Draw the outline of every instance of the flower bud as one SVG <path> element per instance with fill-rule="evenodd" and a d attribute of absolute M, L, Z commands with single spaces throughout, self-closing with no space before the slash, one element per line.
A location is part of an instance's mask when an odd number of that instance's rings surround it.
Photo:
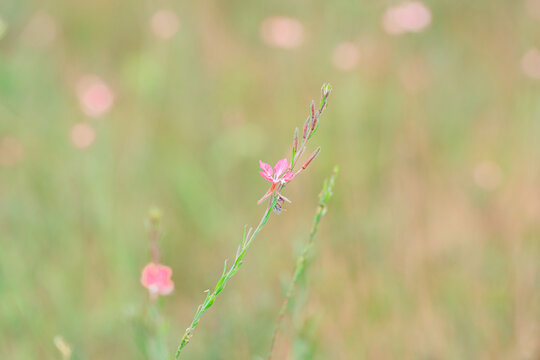
<path fill-rule="evenodd" d="M 293 148 L 295 152 L 298 150 L 298 141 L 299 143 L 298 133 L 299 131 L 297 126 L 294 133 L 293 142 Z"/>
<path fill-rule="evenodd" d="M 315 157 L 317 157 L 321 150 L 320 146 L 318 147 L 317 147 L 315 151 L 311 154 L 307 161 L 306 161 L 302 167 L 302 170 L 304 170 L 312 161 Z"/>
<path fill-rule="evenodd" d="M 304 125 L 303 130 L 303 141 L 305 141 L 307 137 L 308 133 L 307 135 L 310 120 L 311 118 L 312 117 L 308 116 Z"/>
<path fill-rule="evenodd" d="M 315 103 L 313 100 L 311 106 L 311 110 L 312 116 L 311 114 L 312 119 L 312 123 L 310 133 L 313 132 L 317 124 L 319 116 L 318 115 L 320 114 L 316 114 L 315 111 Z"/>
<path fill-rule="evenodd" d="M 332 90 L 332 86 L 330 84 L 326 83 L 321 87 L 322 98 L 323 97 L 325 99 L 329 96 Z"/>

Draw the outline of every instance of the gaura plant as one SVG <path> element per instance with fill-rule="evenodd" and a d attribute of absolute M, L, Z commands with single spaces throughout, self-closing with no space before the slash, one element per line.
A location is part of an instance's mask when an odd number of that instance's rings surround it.
<path fill-rule="evenodd" d="M 203 313 L 213 305 L 217 297 L 221 293 L 232 276 L 236 273 L 243 263 L 243 259 L 249 247 L 257 235 L 267 223 L 273 210 L 277 215 L 282 212 L 284 202 L 291 202 L 282 194 L 286 185 L 305 169 L 321 151 L 318 146 L 299 169 L 295 170 L 297 163 L 306 150 L 307 143 L 319 128 L 320 118 L 327 105 L 327 101 L 332 89 L 329 84 L 324 84 L 321 89 L 321 97 L 318 109 L 314 101 L 312 101 L 309 114 L 303 126 L 301 140 L 298 127 L 294 132 L 291 158 L 290 163 L 287 158 L 279 160 L 273 168 L 268 164 L 260 161 L 261 175 L 265 180 L 271 182 L 270 188 L 258 202 L 258 205 L 268 198 L 268 205 L 256 229 L 245 227 L 240 245 L 238 247 L 233 263 L 228 268 L 226 260 L 222 274 L 213 290 L 207 290 L 205 300 L 198 307 L 191 323 L 181 339 L 176 352 L 176 359 L 180 358 L 181 351 L 189 342 L 193 335 L 194 330 L 199 323 Z"/>

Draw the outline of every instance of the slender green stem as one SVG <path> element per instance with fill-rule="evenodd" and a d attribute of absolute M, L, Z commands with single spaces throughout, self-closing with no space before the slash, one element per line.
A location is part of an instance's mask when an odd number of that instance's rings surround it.
<path fill-rule="evenodd" d="M 203 313 L 212 306 L 216 298 L 226 285 L 228 281 L 242 265 L 242 260 L 247 250 L 257 235 L 269 220 L 272 210 L 278 201 L 278 197 L 275 193 L 269 205 L 255 230 L 244 231 L 242 241 L 238 249 L 234 262 L 227 271 L 227 261 L 225 261 L 223 272 L 214 289 L 211 293 L 208 289 L 207 291 L 207 295 L 203 303 L 199 305 L 190 326 L 186 330 L 177 349 L 176 355 L 176 359 L 179 359 L 181 351 L 189 342 L 193 334 L 194 329 L 198 324 Z"/>
<path fill-rule="evenodd" d="M 304 247 L 302 252 L 297 259 L 294 271 L 294 274 L 289 285 L 281 306 L 277 322 L 273 334 L 270 349 L 268 356 L 268 360 L 272 360 L 273 351 L 279 332 L 280 328 L 285 316 L 290 301 L 294 293 L 295 288 L 299 278 L 305 273 L 307 262 L 309 259 L 311 251 L 321 218 L 326 212 L 327 204 L 333 193 L 334 184 L 338 174 L 338 167 L 335 167 L 331 176 L 328 180 L 324 182 L 323 188 L 319 196 L 319 202 L 308 239 Z"/>

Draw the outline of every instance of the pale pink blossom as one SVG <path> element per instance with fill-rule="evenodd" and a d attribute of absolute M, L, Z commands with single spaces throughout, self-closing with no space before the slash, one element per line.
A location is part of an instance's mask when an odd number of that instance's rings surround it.
<path fill-rule="evenodd" d="M 150 21 L 150 25 L 153 32 L 155 36 L 164 40 L 167 40 L 171 38 L 177 33 L 180 26 L 180 22 L 176 13 L 170 10 L 165 9 L 161 9 L 156 12 L 152 17 Z"/>
<path fill-rule="evenodd" d="M 390 34 L 395 35 L 403 34 L 409 32 L 420 32 L 430 25 L 432 17 L 430 9 L 426 5 L 419 1 L 409 1 L 396 6 L 389 7 L 385 12 L 382 19 L 382 25 L 385 31 Z"/>
<path fill-rule="evenodd" d="M 284 16 L 273 16 L 265 19 L 262 23 L 260 29 L 260 34 L 263 41 L 267 44 L 271 46 L 288 49 L 292 49 L 301 45 L 304 40 L 304 28 L 301 22 L 296 19 Z"/>
<path fill-rule="evenodd" d="M 161 264 L 149 263 L 144 268 L 142 272 L 141 279 L 141 284 L 149 290 L 150 294 L 154 296 L 159 295 L 165 295 L 169 294 L 173 291 L 174 287 L 174 283 L 171 279 L 172 273 L 172 269 L 169 267 Z"/>
<path fill-rule="evenodd" d="M 521 67 L 524 74 L 528 77 L 535 80 L 540 80 L 540 51 L 536 48 L 530 48 L 524 55 L 521 60 Z"/>
<path fill-rule="evenodd" d="M 111 108 L 114 102 L 114 95 L 110 87 L 100 78 L 94 75 L 85 75 L 77 82 L 77 94 L 82 111 L 87 115 L 93 117 L 98 117 L 108 112 Z"/>
<path fill-rule="evenodd" d="M 289 165 L 288 161 L 286 158 L 279 160 L 273 168 L 268 164 L 260 160 L 260 167 L 262 170 L 260 173 L 263 178 L 268 181 L 272 183 L 272 184 L 268 192 L 257 202 L 260 203 L 265 199 L 269 197 L 278 187 L 285 184 L 290 181 L 295 177 L 296 173 L 292 172 Z M 278 193 L 280 197 L 287 201 L 290 201 L 282 195 Z"/>
<path fill-rule="evenodd" d="M 74 146 L 79 149 L 84 149 L 89 147 L 95 140 L 96 136 L 95 131 L 89 124 L 83 123 L 77 123 L 71 128 L 70 135 L 70 139 L 73 145 Z"/>

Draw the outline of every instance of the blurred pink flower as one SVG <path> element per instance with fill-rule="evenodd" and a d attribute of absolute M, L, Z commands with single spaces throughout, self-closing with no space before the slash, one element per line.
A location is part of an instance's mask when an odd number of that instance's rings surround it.
<path fill-rule="evenodd" d="M 293 18 L 282 16 L 273 16 L 265 19 L 262 23 L 260 29 L 260 34 L 263 41 L 267 44 L 276 47 L 291 49 L 298 47 L 304 42 L 304 29 L 299 20 Z"/>
<path fill-rule="evenodd" d="M 178 17 L 176 13 L 170 10 L 163 9 L 157 11 L 152 17 L 150 21 L 150 25 L 153 33 L 157 37 L 165 40 L 169 39 L 174 36 L 177 32 L 179 28 L 180 24 Z"/>
<path fill-rule="evenodd" d="M 354 69 L 358 64 L 360 60 L 360 51 L 359 47 L 355 43 L 349 42 L 344 42 L 337 45 L 334 50 L 332 56 L 332 61 L 335 67 L 341 70 L 345 71 Z"/>
<path fill-rule="evenodd" d="M 419 32 L 428 27 L 431 22 L 432 17 L 430 9 L 426 5 L 419 1 L 410 1 L 397 6 L 389 7 L 385 12 L 382 19 L 382 26 L 386 32 L 393 35 L 397 35 L 409 32 Z"/>
<path fill-rule="evenodd" d="M 531 48 L 526 52 L 522 58 L 521 63 L 521 67 L 524 74 L 531 79 L 540 80 L 540 51 L 535 48 Z"/>
<path fill-rule="evenodd" d="M 169 294 L 173 291 L 174 287 L 174 283 L 171 279 L 172 273 L 172 269 L 169 267 L 161 264 L 149 263 L 144 268 L 142 272 L 141 279 L 141 284 L 148 289 L 151 295 L 165 295 Z"/>
<path fill-rule="evenodd" d="M 287 159 L 285 158 L 278 161 L 273 169 L 270 165 L 264 162 L 260 161 L 260 167 L 263 171 L 260 172 L 261 176 L 268 181 L 272 182 L 271 186 L 267 193 L 258 201 L 258 205 L 265 199 L 269 197 L 276 189 L 279 185 L 283 185 L 290 181 L 294 178 L 296 174 L 290 171 L 290 167 Z M 282 195 L 278 193 L 282 199 L 291 202 Z"/>
<path fill-rule="evenodd" d="M 71 129 L 70 135 L 70 139 L 72 143 L 76 148 L 80 149 L 84 149 L 89 147 L 95 140 L 96 135 L 95 134 L 95 130 L 89 125 L 85 123 L 76 123 Z"/>
<path fill-rule="evenodd" d="M 98 117 L 108 112 L 114 103 L 114 95 L 109 86 L 98 77 L 94 75 L 85 75 L 77 82 L 77 94 L 82 111 L 87 115 L 93 117 Z"/>
<path fill-rule="evenodd" d="M 12 166 L 17 164 L 23 159 L 24 153 L 24 148 L 21 142 L 17 139 L 13 137 L 5 137 L 0 140 L 0 165 L 6 167 Z"/>

